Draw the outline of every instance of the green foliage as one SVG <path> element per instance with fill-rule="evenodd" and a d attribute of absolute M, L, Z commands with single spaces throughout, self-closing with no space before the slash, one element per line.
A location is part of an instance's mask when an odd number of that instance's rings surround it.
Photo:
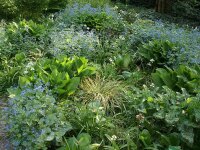
<path fill-rule="evenodd" d="M 110 0 L 101 0 L 95 1 L 97 0 L 93 1 L 95 0 L 68 0 L 70 4 L 78 3 L 82 5 L 86 4 L 90 4 L 91 6 L 96 8 L 104 6 L 110 3 Z"/>
<path fill-rule="evenodd" d="M 53 11 L 51 10 L 55 11 L 58 11 L 65 8 L 68 2 L 68 0 L 49 0 L 48 6 L 48 10 Z"/>
<path fill-rule="evenodd" d="M 38 19 L 44 23 L 24 20 L 17 23 L 0 24 L 0 91 L 3 97 L 7 98 L 7 109 L 1 114 L 5 114 L 6 130 L 12 145 L 17 149 L 41 149 L 80 150 L 100 149 L 117 150 L 155 149 L 182 150 L 199 149 L 200 133 L 200 111 L 199 76 L 200 72 L 199 63 L 199 37 L 200 33 L 198 28 L 193 29 L 163 22 L 156 16 L 152 17 L 152 9 L 144 13 L 137 13 L 137 9 L 130 11 L 122 11 L 116 7 L 112 8 L 104 5 L 106 0 L 85 0 L 69 1 L 70 5 L 60 13 L 50 15 L 43 21 L 39 16 L 43 13 L 55 12 L 65 7 L 67 0 L 50 0 L 40 1 L 35 0 L 27 1 L 17 1 L 21 17 Z M 165 68 L 159 68 L 152 75 L 155 85 L 153 84 L 149 71 L 163 66 L 169 66 Z M 99 74 L 92 76 L 96 67 Z M 197 65 L 191 67 L 184 65 L 185 63 Z M 5 91 L 9 86 L 9 99 Z M 87 59 L 98 64 L 90 65 Z M 153 20 L 142 20 L 143 17 L 151 18 Z M 8 1 L 1 7 L 7 8 Z M 38 3 L 38 8 L 31 9 L 37 5 Z M 145 70 L 140 69 L 145 65 Z M 21 9 L 27 5 L 27 9 Z"/>
<path fill-rule="evenodd" d="M 180 49 L 180 53 L 178 53 L 176 61 L 176 64 L 186 64 L 188 63 L 199 64 L 199 57 L 200 59 L 199 52 L 200 48 L 199 45 L 200 37 L 199 35 L 200 33 L 198 28 L 193 29 L 189 28 L 181 27 L 179 25 L 173 24 L 164 23 L 162 20 L 157 21 L 147 20 L 143 20 L 139 19 L 133 23 L 130 27 L 131 32 L 131 36 L 129 33 L 129 39 L 132 46 L 131 50 L 134 52 L 139 45 L 143 43 L 147 43 L 155 39 L 159 41 L 160 41 L 161 38 L 163 42 L 168 41 L 174 45 L 173 48 L 180 48 L 176 51 L 179 51 Z M 172 52 L 172 58 L 174 57 Z"/>
<path fill-rule="evenodd" d="M 0 0 L 0 15 L 1 13 L 0 19 L 6 18 L 9 19 L 15 16 L 16 16 L 17 9 L 15 5 L 13 0 L 8 0 L 10 1 L 6 0 Z"/>
<path fill-rule="evenodd" d="M 196 20 L 200 19 L 199 17 L 200 15 L 199 10 L 200 12 L 200 1 L 198 0 L 176 0 L 172 8 L 174 14 L 175 12 L 176 14 L 181 16 L 190 18 L 194 19 L 198 19 Z M 182 13 L 183 12 L 185 13 Z"/>
<path fill-rule="evenodd" d="M 115 64 L 117 69 L 120 71 L 124 70 L 128 70 L 130 66 L 132 60 L 131 59 L 131 55 L 127 54 L 123 56 L 119 54 L 119 56 L 118 54 L 115 58 L 114 56 L 114 64 Z"/>
<path fill-rule="evenodd" d="M 191 67 L 182 65 L 178 68 L 173 70 L 169 68 L 163 69 L 165 68 L 158 68 L 155 73 L 152 74 L 152 77 L 155 84 L 160 87 L 165 86 L 165 85 L 171 89 L 175 90 L 176 91 L 181 91 L 182 88 L 185 88 L 189 93 L 196 94 L 200 92 L 199 90 L 200 88 L 200 75 L 199 77 L 200 71 L 200 67 L 196 65 L 195 67 Z"/>
<path fill-rule="evenodd" d="M 194 131 L 199 131 L 199 104 L 200 104 L 199 99 L 199 94 L 194 97 L 190 95 L 183 89 L 182 93 L 172 91 L 172 90 L 166 87 L 163 89 L 163 93 L 159 93 L 157 88 L 152 87 L 148 89 L 145 85 L 142 90 L 135 88 L 134 87 L 131 93 L 127 92 L 127 99 L 126 110 L 127 116 L 130 121 L 130 115 L 136 116 L 132 122 L 129 122 L 130 126 L 134 126 L 139 127 L 140 131 L 138 134 L 140 140 L 145 148 L 154 148 L 158 149 L 167 148 L 175 146 L 182 146 L 178 148 L 186 149 L 199 148 L 198 143 L 199 138 L 198 133 Z"/>
<path fill-rule="evenodd" d="M 14 39 L 18 39 L 22 40 L 22 38 L 26 35 L 35 37 L 39 37 L 43 34 L 44 34 L 47 29 L 47 27 L 45 25 L 36 23 L 31 20 L 29 21 L 24 20 L 20 21 L 18 24 L 15 22 L 11 23 L 7 26 L 6 33 L 8 37 L 8 40 L 12 42 Z M 16 42 L 15 40 L 14 42 Z"/>
<path fill-rule="evenodd" d="M 69 56 L 75 56 L 73 55 L 79 56 L 83 56 L 91 60 L 92 59 L 92 55 L 96 50 L 97 52 L 97 47 L 99 47 L 99 39 L 97 35 L 93 32 L 86 31 L 80 30 L 77 31 L 74 27 L 71 27 L 67 29 L 62 30 L 64 29 L 53 28 L 52 32 L 49 33 L 49 36 L 51 40 L 51 44 L 49 45 L 50 53 L 51 53 L 55 56 L 62 54 L 65 54 Z"/>
<path fill-rule="evenodd" d="M 43 1 L 39 0 L 14 0 L 14 2 L 19 11 L 20 15 L 21 15 L 26 18 L 27 17 L 35 17 L 42 13 L 42 11 L 47 9 L 48 7 L 49 0 L 41 0 Z"/>
<path fill-rule="evenodd" d="M 27 60 L 26 59 L 26 55 L 23 53 L 19 53 L 15 55 L 16 56 L 10 59 L 6 58 L 5 56 L 1 58 L 0 73 L 0 93 L 7 91 L 5 90 L 11 86 L 16 84 L 18 80 L 18 77 L 23 73 L 21 72 L 24 67 Z"/>
<path fill-rule="evenodd" d="M 47 30 L 47 26 L 39 23 L 35 23 L 35 22 L 31 20 L 27 21 L 25 20 L 23 20 L 18 23 L 14 22 L 11 23 L 6 26 L 6 30 L 5 37 L 7 38 L 6 43 L 8 44 L 9 42 L 11 50 L 9 52 L 10 55 L 15 55 L 18 51 L 23 52 L 30 52 L 30 49 L 33 53 L 33 51 L 40 50 L 44 50 L 48 41 L 48 39 L 46 36 Z"/>
<path fill-rule="evenodd" d="M 51 88 L 52 88 L 53 93 L 55 93 L 59 95 L 70 95 L 74 93 L 78 87 L 81 79 L 86 76 L 90 75 L 94 72 L 95 68 L 88 65 L 88 60 L 82 57 L 77 57 L 69 58 L 63 55 L 64 56 L 58 56 L 60 57 L 54 59 L 50 59 L 44 58 L 38 61 L 34 67 L 29 70 L 27 70 L 27 74 L 24 75 L 19 78 L 19 85 L 22 87 L 27 84 L 37 82 L 38 78 L 42 80 L 45 83 L 49 83 Z"/>
<path fill-rule="evenodd" d="M 65 100 L 60 104 L 63 108 L 64 107 L 69 110 L 69 111 L 65 113 L 71 124 L 74 128 L 75 129 L 74 132 L 78 134 L 81 132 L 79 131 L 87 133 L 91 135 L 93 141 L 99 141 L 104 140 L 104 138 L 105 134 L 109 134 L 112 135 L 115 133 L 116 129 L 115 125 L 113 124 L 112 119 L 110 116 L 107 116 L 106 111 L 98 100 L 90 101 L 90 102 L 86 104 L 82 103 L 79 101 L 73 101 L 75 102 Z"/>
<path fill-rule="evenodd" d="M 106 16 L 108 15 L 104 12 L 103 12 L 99 14 L 82 14 L 82 15 L 77 17 L 74 21 L 75 23 L 80 24 L 86 25 L 89 29 L 93 29 L 100 30 L 103 28 L 104 28 L 104 27 L 111 18 L 111 16 Z"/>
<path fill-rule="evenodd" d="M 62 144 L 63 140 L 62 138 L 66 132 L 70 131 L 72 128 L 66 117 L 64 115 L 64 109 L 56 105 L 56 100 L 51 94 L 51 93 L 48 89 L 48 87 L 40 83 L 35 84 L 20 88 L 19 87 L 15 88 L 10 88 L 9 90 L 10 98 L 8 102 L 8 109 L 5 111 L 7 120 L 7 127 L 12 145 L 18 149 L 46 149 L 50 146 L 50 142 L 55 141 L 57 145 Z"/>
<path fill-rule="evenodd" d="M 49 11 L 58 11 L 61 9 L 65 8 L 66 5 L 68 1 L 66 0 L 27 0 L 0 0 L 0 9 L 1 19 L 12 19 L 18 17 L 29 19 L 31 18 L 37 20 L 41 17 L 42 13 L 48 10 Z"/>
<path fill-rule="evenodd" d="M 99 149 L 97 148 L 101 145 L 99 144 L 91 144 L 91 136 L 87 133 L 82 133 L 78 135 L 77 138 L 73 137 L 66 140 L 66 146 L 60 148 L 57 150 L 69 150 L 67 149 L 72 150 L 94 150 Z"/>
<path fill-rule="evenodd" d="M 72 24 L 77 26 L 80 27 L 80 26 L 89 30 L 94 29 L 98 31 L 104 30 L 108 30 L 108 31 L 110 34 L 115 31 L 123 31 L 124 27 L 122 18 L 119 16 L 118 15 L 116 11 L 107 6 L 100 7 L 96 8 L 93 7 L 89 4 L 82 5 L 75 3 L 75 4 L 71 6 L 71 5 L 68 6 L 63 13 L 61 13 L 59 22 L 63 22 L 66 25 L 71 26 Z"/>
<path fill-rule="evenodd" d="M 180 51 L 178 45 L 169 41 L 157 40 L 152 40 L 154 41 L 149 41 L 149 42 L 145 44 L 145 43 L 141 45 L 138 49 L 138 53 L 141 58 L 141 61 L 145 62 L 143 63 L 148 63 L 148 65 L 155 67 L 157 67 L 167 65 L 171 66 L 169 65 L 175 64 L 176 60 L 176 55 L 178 55 L 179 51 Z"/>

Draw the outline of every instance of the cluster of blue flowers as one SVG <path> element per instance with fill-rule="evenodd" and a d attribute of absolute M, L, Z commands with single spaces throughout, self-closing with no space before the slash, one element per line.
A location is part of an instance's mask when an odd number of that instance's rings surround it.
<path fill-rule="evenodd" d="M 159 20 L 154 22 L 152 21 L 148 21 L 144 22 L 140 21 L 136 22 L 132 25 L 132 29 L 134 32 L 130 38 L 130 39 L 133 44 L 138 42 L 138 41 L 142 42 L 146 42 L 152 39 L 158 39 L 167 40 L 171 42 L 176 43 L 180 46 L 181 51 L 179 59 L 182 60 L 187 60 L 189 64 L 190 63 L 196 63 L 200 64 L 200 30 L 197 28 L 193 29 L 189 29 L 181 27 L 176 26 L 178 25 L 172 24 L 165 24 L 161 21 Z"/>
<path fill-rule="evenodd" d="M 77 3 L 76 3 L 72 6 L 70 6 L 66 8 L 63 12 L 61 12 L 57 20 L 59 25 L 64 25 L 65 27 L 68 26 L 68 27 L 72 25 L 77 18 L 83 15 L 97 15 L 103 13 L 104 13 L 108 16 L 109 16 L 115 20 L 119 20 L 120 18 L 119 14 L 112 8 L 108 6 L 101 7 L 95 8 L 93 7 L 89 4 L 81 5 Z"/>

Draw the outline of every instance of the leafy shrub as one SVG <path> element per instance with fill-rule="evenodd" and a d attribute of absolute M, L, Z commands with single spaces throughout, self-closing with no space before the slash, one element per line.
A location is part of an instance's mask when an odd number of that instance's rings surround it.
<path fill-rule="evenodd" d="M 116 67 L 119 71 L 128 70 L 130 66 L 132 60 L 131 59 L 131 55 L 128 54 L 124 55 L 120 55 L 120 54 L 114 57 L 114 63 Z"/>
<path fill-rule="evenodd" d="M 74 55 L 88 57 L 86 58 L 92 59 L 91 56 L 92 53 L 97 50 L 97 48 L 99 45 L 99 39 L 95 33 L 91 31 L 91 32 L 82 30 L 76 31 L 74 27 L 70 27 L 72 28 L 64 29 L 56 29 L 54 28 L 51 32 L 49 36 L 51 40 L 51 44 L 49 45 L 50 53 L 51 53 L 56 56 L 57 55 L 62 54 L 66 54 L 70 56 L 72 56 Z"/>
<path fill-rule="evenodd" d="M 53 93 L 55 93 L 59 95 L 69 95 L 73 94 L 76 90 L 80 82 L 81 78 L 82 78 L 91 74 L 94 73 L 95 68 L 92 67 L 87 64 L 88 60 L 82 57 L 77 57 L 69 58 L 63 55 L 59 57 L 50 59 L 44 58 L 38 61 L 33 67 L 33 68 L 28 69 L 24 75 L 19 78 L 19 82 L 20 86 L 24 86 L 24 85 L 36 82 L 38 78 L 44 82 L 44 84 L 49 83 Z"/>
<path fill-rule="evenodd" d="M 174 65 L 176 62 L 176 57 L 178 56 L 180 49 L 178 45 L 174 43 L 168 41 L 158 40 L 152 40 L 154 41 L 150 41 L 147 43 L 143 43 L 138 49 L 138 53 L 142 61 L 146 63 L 150 63 L 149 65 L 158 67 L 159 66 L 169 65 Z"/>
<path fill-rule="evenodd" d="M 163 69 L 165 68 L 158 68 L 155 73 L 152 74 L 152 77 L 154 82 L 157 86 L 161 87 L 165 85 L 171 89 L 177 91 L 181 91 L 182 88 L 184 88 L 190 93 L 196 94 L 200 92 L 200 75 L 199 77 L 200 71 L 200 66 L 190 67 L 182 65 L 177 69 L 175 69 L 173 70 L 169 68 Z"/>
<path fill-rule="evenodd" d="M 54 141 L 58 144 L 62 144 L 63 140 L 62 138 L 66 132 L 70 131 L 72 128 L 70 124 L 64 115 L 64 109 L 57 106 L 55 98 L 52 96 L 51 92 L 46 85 L 40 84 L 42 83 L 37 83 L 37 84 L 24 87 L 20 88 L 19 87 L 15 88 L 11 88 L 8 90 L 10 95 L 10 99 L 8 101 L 8 107 L 6 111 L 7 123 L 7 130 L 9 134 L 11 142 L 15 148 L 20 149 L 47 149 L 47 147 L 50 147 L 50 142 Z"/>

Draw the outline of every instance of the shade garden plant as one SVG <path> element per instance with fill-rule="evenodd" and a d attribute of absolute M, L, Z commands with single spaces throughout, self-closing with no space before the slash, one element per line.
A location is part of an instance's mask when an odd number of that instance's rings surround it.
<path fill-rule="evenodd" d="M 84 0 L 70 1 L 59 1 L 55 0 L 39 2 L 40 1 L 16 1 L 16 4 L 9 2 L 0 7 L 6 8 L 4 14 L 13 15 L 20 9 L 30 4 L 23 12 L 15 14 L 22 18 L 11 21 L 1 21 L 0 26 L 0 106 L 3 98 L 6 104 L 0 111 L 0 117 L 5 129 L 9 143 L 4 149 L 23 149 L 48 150 L 52 149 L 61 150 L 139 150 L 143 149 L 164 150 L 196 150 L 200 149 L 200 70 L 200 32 L 198 27 L 185 26 L 156 19 L 157 16 L 147 19 L 132 8 L 125 10 L 120 9 L 123 4 L 118 7 L 106 0 L 96 1 Z M 36 3 L 40 6 L 36 9 L 30 9 Z M 141 8 L 147 13 L 151 11 Z"/>

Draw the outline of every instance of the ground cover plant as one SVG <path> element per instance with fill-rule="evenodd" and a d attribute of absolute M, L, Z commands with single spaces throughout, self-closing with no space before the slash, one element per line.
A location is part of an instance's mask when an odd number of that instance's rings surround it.
<path fill-rule="evenodd" d="M 140 150 L 146 149 L 161 150 L 200 150 L 200 143 L 200 41 L 200 30 L 198 26 L 188 26 L 167 21 L 166 15 L 151 13 L 150 9 L 131 7 L 121 4 L 113 3 L 107 0 L 93 1 L 89 0 L 63 1 L 52 0 L 44 1 L 30 0 L 32 1 L 11 1 L 4 3 L 0 0 L 0 8 L 4 8 L 3 13 L 5 19 L 21 16 L 13 21 L 1 21 L 0 26 L 0 120 L 0 139 L 7 139 L 8 143 L 2 143 L 4 149 L 65 150 Z M 31 9 L 37 3 L 38 8 Z"/>

